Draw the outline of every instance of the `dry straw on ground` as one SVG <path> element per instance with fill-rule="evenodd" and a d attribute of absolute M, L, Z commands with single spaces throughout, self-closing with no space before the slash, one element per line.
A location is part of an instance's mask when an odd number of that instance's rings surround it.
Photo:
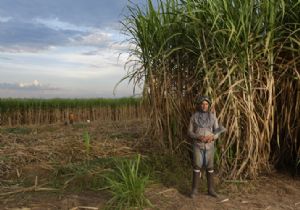
<path fill-rule="evenodd" d="M 26 126 L 26 131 L 22 128 L 23 133 L 11 133 L 17 131 L 7 127 L 1 129 L 0 136 L 0 170 L 1 186 L 0 196 L 9 196 L 7 195 L 23 192 L 34 191 L 57 190 L 50 187 L 46 187 L 49 181 L 54 178 L 54 174 L 58 168 L 70 166 L 78 164 L 82 164 L 90 160 L 101 159 L 115 157 L 123 157 L 135 154 L 134 148 L 136 144 L 136 138 L 143 126 L 137 129 L 134 125 L 137 120 L 117 122 L 101 122 L 86 124 L 75 124 L 72 126 L 66 126 L 62 124 L 58 124 L 45 126 Z M 84 131 L 88 131 L 90 138 L 90 148 L 88 153 L 87 153 L 83 138 Z M 101 173 L 108 169 L 99 167 L 89 170 L 91 176 L 95 173 Z M 17 183 L 23 180 L 27 180 L 29 187 L 22 187 Z M 70 179 L 66 180 L 65 184 L 66 186 L 72 182 L 74 177 L 70 175 Z M 139 126 L 143 124 L 143 122 L 138 121 Z"/>

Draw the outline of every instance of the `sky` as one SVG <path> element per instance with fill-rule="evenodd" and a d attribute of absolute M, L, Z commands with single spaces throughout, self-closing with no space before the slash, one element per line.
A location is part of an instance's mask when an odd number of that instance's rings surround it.
<path fill-rule="evenodd" d="M 0 98 L 10 97 L 15 98 L 87 98 L 104 97 L 108 98 L 133 96 L 133 86 L 126 81 L 120 84 L 114 93 L 114 86 L 127 74 L 124 65 L 128 58 L 129 43 L 125 42 L 128 37 L 121 33 L 121 22 L 127 13 L 126 6 L 129 0 L 0 0 Z M 146 0 L 132 0 L 135 4 L 144 5 Z M 134 94 L 139 94 L 139 88 Z"/>

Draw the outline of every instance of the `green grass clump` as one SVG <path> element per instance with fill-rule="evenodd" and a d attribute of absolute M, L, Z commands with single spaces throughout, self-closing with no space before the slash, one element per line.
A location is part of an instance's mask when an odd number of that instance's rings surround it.
<path fill-rule="evenodd" d="M 105 175 L 108 182 L 108 186 L 110 191 L 113 196 L 108 202 L 107 209 L 121 209 L 136 208 L 140 209 L 146 206 L 151 205 L 150 201 L 145 197 L 145 191 L 146 187 L 149 182 L 149 176 L 146 174 L 140 173 L 140 168 L 141 158 L 139 154 L 135 159 L 129 160 L 123 160 L 115 161 L 115 167 L 111 173 Z"/>
<path fill-rule="evenodd" d="M 89 156 L 90 146 L 91 148 L 90 140 L 90 136 L 88 132 L 89 131 L 84 131 L 83 136 L 83 140 L 85 147 L 85 149 L 87 157 Z"/>

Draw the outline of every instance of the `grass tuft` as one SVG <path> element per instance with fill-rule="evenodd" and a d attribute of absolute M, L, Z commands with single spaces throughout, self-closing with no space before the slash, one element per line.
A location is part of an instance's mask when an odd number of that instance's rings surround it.
<path fill-rule="evenodd" d="M 121 209 L 136 208 L 140 209 L 147 206 L 151 205 L 150 201 L 145 197 L 145 191 L 146 187 L 149 182 L 149 175 L 140 173 L 141 156 L 137 155 L 135 159 L 129 160 L 115 160 L 115 167 L 112 172 L 104 176 L 107 178 L 109 190 L 113 196 L 107 203 L 107 209 Z"/>

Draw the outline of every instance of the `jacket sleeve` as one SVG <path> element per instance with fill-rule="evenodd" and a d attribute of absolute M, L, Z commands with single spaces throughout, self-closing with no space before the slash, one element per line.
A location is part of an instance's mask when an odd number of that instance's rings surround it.
<path fill-rule="evenodd" d="M 214 120 L 213 128 L 213 132 L 215 132 L 218 128 L 219 130 L 219 124 L 217 118 L 215 114 L 213 114 Z M 214 135 L 214 140 L 218 139 L 218 138 L 220 134 L 221 133 L 217 133 L 215 134 Z"/>
<path fill-rule="evenodd" d="M 191 116 L 188 128 L 188 133 L 189 137 L 191 137 L 193 139 L 198 139 L 198 138 L 195 132 L 194 131 L 194 115 L 192 115 L 192 118 Z"/>

